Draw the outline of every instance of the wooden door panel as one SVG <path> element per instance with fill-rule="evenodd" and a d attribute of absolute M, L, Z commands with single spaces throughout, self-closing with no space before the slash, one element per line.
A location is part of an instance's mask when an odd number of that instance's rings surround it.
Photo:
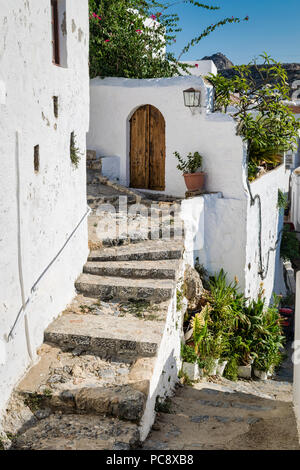
<path fill-rule="evenodd" d="M 165 122 L 163 116 L 157 108 L 149 105 L 146 105 L 141 107 L 135 112 L 130 121 L 130 186 L 136 188 L 144 189 L 165 190 Z"/>
<path fill-rule="evenodd" d="M 149 128 L 149 163 L 150 167 L 149 180 L 149 189 L 156 190 L 165 190 L 165 123 L 164 119 L 162 115 L 158 109 L 154 107 L 150 107 Z"/>
<path fill-rule="evenodd" d="M 131 119 L 130 124 L 130 186 L 136 188 L 148 188 L 149 184 L 149 142 L 148 138 L 149 120 L 149 111 L 148 106 L 141 106 L 134 114 Z"/>

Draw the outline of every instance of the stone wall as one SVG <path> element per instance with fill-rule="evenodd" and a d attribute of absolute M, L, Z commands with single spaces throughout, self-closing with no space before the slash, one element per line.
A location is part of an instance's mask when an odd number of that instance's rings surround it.
<path fill-rule="evenodd" d="M 85 165 L 86 135 L 89 119 L 88 109 L 89 105 L 88 49 L 89 37 L 88 0 L 59 0 L 60 22 L 60 35 L 64 45 L 62 67 L 52 64 L 51 5 L 50 0 L 16 0 L 12 2 L 0 0 L 0 116 L 0 153 L 1 157 L 0 184 L 0 330 L 1 357 L 0 366 L 0 412 L 3 408 L 13 387 L 23 374 L 30 362 L 27 344 L 29 338 L 34 359 L 36 348 L 42 343 L 44 330 L 54 317 L 60 313 L 71 299 L 74 292 L 74 281 L 81 271 L 87 255 L 87 227 L 85 218 L 58 258 L 40 281 L 35 291 L 31 292 L 32 286 L 64 245 L 86 212 L 86 170 Z M 7 342 L 7 337 L 16 319 L 24 299 L 31 298 L 26 310 L 28 322 L 26 335 L 23 315 L 17 325 L 14 338 Z M 77 170 L 70 160 L 70 137 L 72 131 L 76 136 L 76 143 L 82 155 Z M 34 166 L 34 149 L 39 145 L 39 165 Z M 58 96 L 58 118 L 54 112 L 53 96 Z"/>
<path fill-rule="evenodd" d="M 294 358 L 294 407 L 298 423 L 298 429 L 300 432 L 300 272 L 298 272 L 296 278 L 296 299 L 295 322 L 295 340 L 294 347 L 295 345 L 294 355 L 293 360 Z"/>

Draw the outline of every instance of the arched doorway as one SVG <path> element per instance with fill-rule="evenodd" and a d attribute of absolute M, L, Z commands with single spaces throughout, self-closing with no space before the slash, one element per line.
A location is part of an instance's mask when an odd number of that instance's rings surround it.
<path fill-rule="evenodd" d="M 163 116 L 159 110 L 153 106 L 149 105 L 144 105 L 137 109 L 130 120 L 130 186 L 134 188 L 164 191 L 165 187 L 165 121 Z"/>

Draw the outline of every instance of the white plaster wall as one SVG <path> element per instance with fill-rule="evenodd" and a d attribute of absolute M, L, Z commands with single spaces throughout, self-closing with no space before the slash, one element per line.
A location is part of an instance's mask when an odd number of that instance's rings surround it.
<path fill-rule="evenodd" d="M 212 87 L 205 85 L 201 77 L 176 77 L 178 78 L 140 80 L 116 78 L 94 78 L 90 83 L 91 108 L 90 113 L 90 128 L 87 139 L 89 148 L 96 151 L 99 156 L 112 156 L 120 158 L 120 183 L 129 186 L 129 153 L 130 147 L 129 120 L 135 110 L 140 106 L 150 104 L 158 108 L 164 116 L 166 124 L 166 185 L 165 194 L 176 196 L 184 196 L 186 189 L 182 174 L 176 167 L 178 162 L 172 152 L 177 151 L 184 156 L 190 152 L 198 151 L 204 156 L 204 170 L 207 174 L 206 187 L 209 191 L 221 191 L 225 197 L 234 198 L 239 197 L 243 190 L 243 185 L 241 176 L 245 159 L 243 142 L 236 134 L 234 119 L 220 113 L 210 113 L 213 92 Z M 184 106 L 183 91 L 191 86 L 202 89 L 202 106 L 192 110 Z"/>
<path fill-rule="evenodd" d="M 184 63 L 191 66 L 190 70 L 189 68 L 189 73 L 193 75 L 194 76 L 205 76 L 211 73 L 215 75 L 217 74 L 217 68 L 212 60 L 200 60 L 198 61 L 184 61 Z M 186 73 L 182 72 L 183 76 L 184 75 Z M 196 65 L 199 67 L 194 67 Z"/>
<path fill-rule="evenodd" d="M 85 159 L 82 155 L 78 170 L 71 165 L 69 149 L 71 131 L 75 132 L 79 149 L 85 156 L 89 116 L 88 39 L 89 34 L 88 13 L 88 2 L 84 0 L 66 0 L 66 45 L 68 52 L 68 68 L 52 65 L 50 0 L 16 0 L 12 2 L 0 0 L 0 81 L 5 96 L 0 101 L 0 153 L 1 157 L 0 178 L 0 338 L 3 359 L 0 363 L 0 413 L 8 399 L 12 388 L 21 377 L 30 363 L 26 345 L 23 318 L 18 325 L 15 338 L 9 343 L 3 340 L 13 325 L 22 303 L 18 266 L 18 220 L 16 131 L 19 133 L 20 215 L 21 261 L 24 280 L 25 297 L 29 297 L 31 287 L 65 242 L 86 211 L 86 180 Z M 33 351 L 43 342 L 43 330 L 65 307 L 74 294 L 74 281 L 80 272 L 87 255 L 87 226 L 85 220 L 57 261 L 52 266 L 39 285 L 27 309 Z M 33 148 L 36 144 L 40 146 L 40 173 L 34 173 L 33 158 Z M 52 98 L 55 94 L 59 99 L 59 118 L 54 117 Z"/>
<path fill-rule="evenodd" d="M 182 303 L 182 310 L 177 310 L 177 289 L 175 289 L 173 296 L 169 304 L 168 311 L 165 323 L 165 327 L 155 362 L 154 368 L 149 387 L 149 392 L 143 417 L 140 426 L 141 441 L 145 440 L 155 420 L 155 405 L 158 396 L 163 402 L 165 398 L 172 395 L 175 385 L 178 381 L 178 375 L 181 368 L 181 350 L 183 317 L 187 304 L 185 298 Z M 179 279 L 177 288 L 181 289 L 185 266 L 183 262 L 178 277 Z"/>
<path fill-rule="evenodd" d="M 278 199 L 278 189 L 288 194 L 290 170 L 286 170 L 283 164 L 280 167 L 259 178 L 250 184 L 251 190 L 253 197 L 258 194 L 261 198 L 262 216 L 262 250 L 264 271 L 266 271 L 269 249 L 274 248 L 283 226 L 283 215 L 277 207 Z M 266 299 L 270 300 L 274 289 L 279 293 L 286 294 L 282 291 L 285 285 L 280 281 L 282 265 L 280 261 L 280 241 L 277 245 L 277 249 L 270 252 L 269 261 L 269 269 L 266 277 L 263 281 L 258 275 L 259 267 L 259 250 L 258 245 L 259 235 L 258 230 L 259 210 L 257 200 L 253 206 L 250 205 L 250 199 L 248 199 L 247 222 L 246 271 L 246 295 L 252 297 L 256 297 L 262 281 Z M 281 291 L 276 290 L 281 288 Z"/>
<path fill-rule="evenodd" d="M 209 194 L 182 201 L 182 209 L 181 213 L 185 224 L 185 251 L 184 255 L 186 260 L 189 264 L 194 265 L 194 261 L 198 258 L 200 264 L 204 266 L 210 274 L 218 273 L 222 268 L 227 272 L 229 281 L 233 281 L 235 277 L 238 277 L 242 291 L 244 291 L 245 283 L 245 260 L 246 254 L 245 249 L 247 237 L 246 231 L 247 201 L 245 196 L 240 199 L 235 199 L 223 198 L 221 193 Z"/>
<path fill-rule="evenodd" d="M 295 332 L 294 355 L 293 359 L 294 365 L 294 382 L 293 380 L 294 388 L 294 407 L 297 420 L 298 424 L 298 429 L 300 432 L 300 272 L 298 272 L 296 276 L 296 300 L 295 323 Z"/>
<path fill-rule="evenodd" d="M 300 231 L 300 167 L 295 169 L 291 176 L 291 207 L 290 214 L 291 222 L 293 222 L 296 231 Z"/>

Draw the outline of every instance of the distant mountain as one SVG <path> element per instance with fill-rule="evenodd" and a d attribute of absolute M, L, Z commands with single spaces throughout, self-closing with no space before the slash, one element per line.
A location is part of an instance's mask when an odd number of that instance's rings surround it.
<path fill-rule="evenodd" d="M 229 69 L 234 65 L 225 55 L 219 52 L 210 56 L 206 56 L 201 59 L 202 60 L 212 60 L 215 64 L 218 70 Z"/>
<path fill-rule="evenodd" d="M 289 85 L 291 89 L 291 96 L 293 92 L 293 86 L 299 88 L 295 82 L 298 80 L 300 83 L 300 63 L 288 63 L 286 64 L 282 64 L 285 69 L 287 73 Z M 252 66 L 251 67 L 251 73 L 252 77 L 256 82 L 259 86 L 260 85 L 262 81 L 259 72 L 256 67 Z M 227 78 L 231 78 L 237 73 L 231 68 L 227 68 L 229 69 L 224 69 L 219 71 L 221 75 L 222 75 Z"/>
<path fill-rule="evenodd" d="M 214 54 L 210 56 L 206 56 L 201 60 L 212 60 L 215 64 L 220 74 L 228 78 L 232 78 L 236 73 L 234 69 L 232 68 L 234 65 L 225 55 L 219 52 Z M 287 63 L 283 64 L 288 76 L 288 81 L 291 88 L 291 95 L 293 91 L 292 85 L 295 81 L 300 80 L 300 63 Z M 251 68 L 252 76 L 257 83 L 260 84 L 261 78 L 259 72 L 253 65 Z"/>

